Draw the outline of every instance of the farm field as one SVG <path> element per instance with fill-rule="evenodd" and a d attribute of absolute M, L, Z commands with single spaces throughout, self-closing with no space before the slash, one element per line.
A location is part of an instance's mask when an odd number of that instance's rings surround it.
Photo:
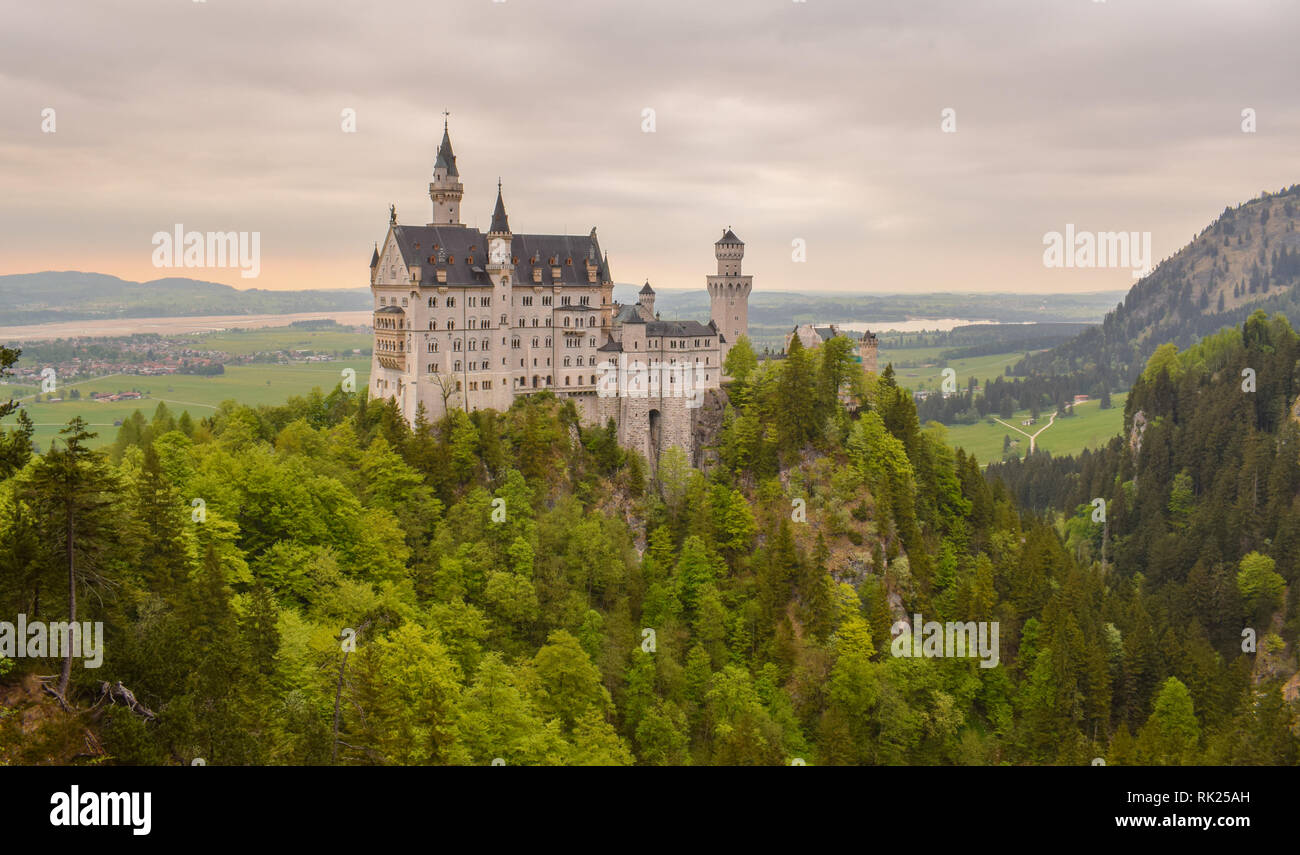
<path fill-rule="evenodd" d="M 370 348 L 372 341 L 371 334 L 353 332 L 348 328 L 325 330 L 300 329 L 293 327 L 266 328 L 230 330 L 206 334 L 194 334 L 195 347 L 221 351 L 235 355 L 244 355 L 258 352 L 308 350 L 319 352 L 333 352 L 348 353 Z"/>
<path fill-rule="evenodd" d="M 1096 399 L 1075 405 L 1073 417 L 1059 418 L 1037 437 L 1037 447 L 1056 455 L 1075 454 L 1086 448 L 1098 448 L 1122 430 L 1126 393 L 1112 394 L 1112 408 L 1102 411 Z M 973 425 L 946 426 L 946 440 L 950 446 L 964 448 L 968 454 L 974 454 L 982 465 L 1002 459 L 1003 438 L 1007 435 L 1020 442 L 1018 449 L 1022 457 L 1028 448 L 1028 438 L 999 423 L 983 420 Z M 1025 410 L 1016 412 L 1013 418 L 1003 420 L 1019 428 L 1022 420 L 1029 418 L 1031 412 Z M 1021 429 L 1033 434 L 1047 424 L 1050 414 L 1043 414 L 1035 425 Z"/>
<path fill-rule="evenodd" d="M 247 405 L 279 404 L 294 396 L 308 394 L 314 386 L 327 393 L 340 382 L 342 369 L 351 368 L 356 371 L 357 389 L 363 388 L 368 381 L 370 362 L 368 357 L 322 363 L 228 366 L 224 375 L 206 376 L 173 374 L 159 376 L 111 375 L 59 386 L 64 399 L 56 403 L 24 401 L 25 408 L 37 427 L 34 439 L 42 449 L 48 448 L 50 441 L 71 418 L 81 415 L 99 435 L 91 444 L 100 445 L 110 444 L 118 433 L 114 422 L 128 418 L 137 409 L 149 418 L 161 400 L 178 416 L 186 410 L 195 421 L 211 414 L 223 401 L 232 399 Z M 91 392 L 113 393 L 134 390 L 144 393 L 143 399 L 102 403 L 88 400 Z M 0 386 L 0 397 L 28 395 L 35 391 L 29 387 Z M 66 395 L 74 387 L 83 395 L 79 400 L 69 400 Z M 12 416 L 5 420 L 4 427 L 12 427 Z M 313 339 L 313 346 L 320 348 L 320 344 Z"/>
<path fill-rule="evenodd" d="M 881 370 L 889 363 L 895 364 L 895 376 L 899 384 L 915 391 L 929 390 L 936 391 L 940 389 L 944 368 L 951 368 L 956 372 L 958 389 L 964 390 L 970 377 L 975 377 L 981 386 L 986 380 L 1005 375 L 1006 366 L 1016 364 L 1025 354 L 1020 351 L 944 361 L 940 360 L 940 353 L 951 348 L 941 347 L 890 349 L 881 348 L 878 354 L 878 365 Z M 899 367 L 908 363 L 917 367 Z"/>

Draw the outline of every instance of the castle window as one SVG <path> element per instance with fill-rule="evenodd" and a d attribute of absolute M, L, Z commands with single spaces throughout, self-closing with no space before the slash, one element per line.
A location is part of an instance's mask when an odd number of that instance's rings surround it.
<path fill-rule="evenodd" d="M 533 306 L 533 296 L 521 296 L 521 305 L 526 306 Z"/>
<path fill-rule="evenodd" d="M 428 327 L 430 331 L 436 331 L 436 320 L 431 320 Z"/>
<path fill-rule="evenodd" d="M 447 330 L 455 330 L 455 321 L 450 319 L 449 319 L 447 323 Z"/>
<path fill-rule="evenodd" d="M 511 346 L 512 348 L 516 349 L 520 347 L 520 338 L 516 337 L 512 339 Z"/>
<path fill-rule="evenodd" d="M 593 328 L 596 324 L 596 318 L 594 315 L 589 318 L 588 326 Z"/>
<path fill-rule="evenodd" d="M 456 391 L 458 392 L 462 390 L 462 385 L 460 381 L 456 381 Z"/>
<path fill-rule="evenodd" d="M 545 347 L 549 348 L 552 347 L 552 338 L 550 337 L 546 337 L 545 342 Z"/>
<path fill-rule="evenodd" d="M 408 298 L 404 297 L 403 297 L 401 301 L 402 306 L 404 306 L 404 307 L 408 305 Z"/>
<path fill-rule="evenodd" d="M 581 296 L 580 299 L 580 304 L 584 306 L 589 305 L 589 296 Z"/>
<path fill-rule="evenodd" d="M 571 297 L 566 295 L 561 297 L 561 301 L 560 306 L 567 306 L 571 304 Z"/>
<path fill-rule="evenodd" d="M 462 370 L 462 362 L 458 360 L 454 362 L 454 370 L 458 372 Z M 459 382 L 458 387 L 459 389 Z"/>
<path fill-rule="evenodd" d="M 446 307 L 451 308 L 455 306 L 455 297 L 448 297 L 446 300 Z"/>
<path fill-rule="evenodd" d="M 460 352 L 462 349 L 462 344 L 461 340 L 457 339 L 453 341 L 453 352 Z"/>
<path fill-rule="evenodd" d="M 468 321 L 468 329 L 475 329 L 477 322 L 475 318 L 469 318 Z"/>
<path fill-rule="evenodd" d="M 596 345 L 596 341 L 594 337 L 590 338 L 589 339 L 589 346 L 591 347 L 595 347 Z"/>
<path fill-rule="evenodd" d="M 542 306 L 552 306 L 553 304 L 551 295 L 542 295 Z"/>
<path fill-rule="evenodd" d="M 483 350 L 490 350 L 490 340 L 486 338 L 483 339 L 481 344 Z"/>
<path fill-rule="evenodd" d="M 563 318 L 564 322 L 563 324 L 566 328 L 570 326 L 570 320 L 567 316 Z"/>
<path fill-rule="evenodd" d="M 500 326 L 504 326 L 508 325 L 508 320 L 507 315 L 503 313 L 500 316 Z"/>
<path fill-rule="evenodd" d="M 437 306 L 437 302 L 436 297 L 430 297 L 428 300 L 428 308 L 434 308 Z"/>
<path fill-rule="evenodd" d="M 565 385 L 567 386 L 571 385 L 571 377 L 567 375 L 566 374 L 565 381 Z"/>
<path fill-rule="evenodd" d="M 476 340 L 470 339 L 468 342 L 468 350 L 473 351 L 477 350 L 477 344 Z"/>
<path fill-rule="evenodd" d="M 468 299 L 468 307 L 476 307 L 477 303 L 477 298 L 471 295 Z"/>

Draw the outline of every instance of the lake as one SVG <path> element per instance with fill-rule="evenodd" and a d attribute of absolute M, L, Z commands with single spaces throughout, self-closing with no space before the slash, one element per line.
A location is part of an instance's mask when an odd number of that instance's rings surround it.
<path fill-rule="evenodd" d="M 196 316 L 186 317 L 127 318 L 92 321 L 74 321 L 22 326 L 0 326 L 0 342 L 18 343 L 76 337 L 112 337 L 146 333 L 166 335 L 214 331 L 236 328 L 252 328 L 285 326 L 295 321 L 331 319 L 348 326 L 370 325 L 372 318 L 372 311 L 325 311 L 284 314 Z"/>

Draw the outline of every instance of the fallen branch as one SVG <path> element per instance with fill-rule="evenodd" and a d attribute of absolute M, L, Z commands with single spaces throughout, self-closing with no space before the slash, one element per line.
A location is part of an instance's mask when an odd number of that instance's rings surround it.
<path fill-rule="evenodd" d="M 101 697 L 107 697 L 111 703 L 116 703 L 119 699 L 130 710 L 149 721 L 157 720 L 155 713 L 139 702 L 132 692 L 123 685 L 120 680 L 114 684 L 101 681 L 100 688 Z"/>

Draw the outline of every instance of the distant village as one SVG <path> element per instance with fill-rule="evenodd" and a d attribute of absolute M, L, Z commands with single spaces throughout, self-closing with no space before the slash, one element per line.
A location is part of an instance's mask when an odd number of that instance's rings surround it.
<path fill-rule="evenodd" d="M 21 346 L 24 354 L 5 379 L 6 384 L 39 387 L 51 368 L 60 385 L 109 375 L 160 376 L 175 374 L 221 375 L 227 366 L 254 364 L 287 364 L 324 362 L 370 355 L 369 347 L 335 351 L 296 349 L 262 350 L 250 353 L 234 354 L 219 350 L 201 348 L 204 335 L 160 336 L 153 333 L 114 338 L 76 338 L 37 342 Z M 132 400 L 143 396 L 137 391 L 125 391 L 116 393 L 91 393 L 85 397 L 98 401 Z M 338 326 L 337 331 L 369 334 L 369 328 Z M 51 393 L 38 398 L 52 403 L 63 399 Z M 78 390 L 68 390 L 69 398 L 81 398 Z"/>

